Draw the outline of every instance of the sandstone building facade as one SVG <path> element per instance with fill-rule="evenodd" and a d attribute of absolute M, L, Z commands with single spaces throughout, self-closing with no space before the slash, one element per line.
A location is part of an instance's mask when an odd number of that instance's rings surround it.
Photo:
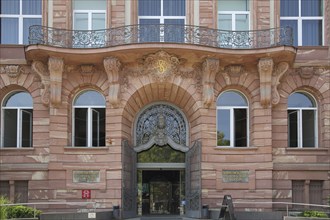
<path fill-rule="evenodd" d="M 124 217 L 152 214 L 179 214 L 184 200 L 186 216 L 201 217 L 202 204 L 208 204 L 210 208 L 218 208 L 224 195 L 231 195 L 239 210 L 281 210 L 286 206 L 275 202 L 327 204 L 330 191 L 330 2 L 325 0 L 239 0 L 235 1 L 221 0 L 44 0 L 1 0 L 0 84 L 1 94 L 0 193 L 17 202 L 63 202 L 59 205 L 42 205 L 45 210 L 69 210 L 77 207 L 67 206 L 64 202 L 95 201 L 98 209 L 110 209 L 114 206 L 119 206 Z"/>

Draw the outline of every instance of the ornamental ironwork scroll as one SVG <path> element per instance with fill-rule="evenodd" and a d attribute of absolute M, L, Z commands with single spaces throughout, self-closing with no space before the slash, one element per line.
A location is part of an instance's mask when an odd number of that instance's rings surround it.
<path fill-rule="evenodd" d="M 168 137 L 173 140 L 176 144 L 183 145 L 187 145 L 187 125 L 182 113 L 173 107 L 169 105 L 163 104 L 156 104 L 145 109 L 140 115 L 136 123 L 136 144 L 137 146 L 145 144 L 152 138 L 154 137 L 158 138 L 159 143 L 162 143 L 167 140 L 160 138 L 163 136 Z M 160 121 L 165 124 L 160 128 L 163 129 L 161 135 L 160 134 L 159 126 L 160 118 L 167 119 Z"/>

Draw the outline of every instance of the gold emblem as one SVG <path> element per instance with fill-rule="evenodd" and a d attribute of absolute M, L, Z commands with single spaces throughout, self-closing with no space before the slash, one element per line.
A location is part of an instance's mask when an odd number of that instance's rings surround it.
<path fill-rule="evenodd" d="M 160 73 L 163 74 L 167 69 L 167 62 L 164 60 L 158 60 L 157 65 L 157 67 Z"/>

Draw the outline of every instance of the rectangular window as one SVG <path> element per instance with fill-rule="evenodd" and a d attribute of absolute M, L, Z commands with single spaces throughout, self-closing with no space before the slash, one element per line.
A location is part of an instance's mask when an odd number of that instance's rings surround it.
<path fill-rule="evenodd" d="M 4 122 L 3 128 L 7 128 L 3 130 L 3 146 L 8 147 L 15 147 L 15 149 L 18 145 L 17 143 L 18 135 L 17 129 L 18 123 L 17 118 L 17 109 L 6 109 L 2 112 L 4 112 L 4 118 L 3 116 Z"/>
<path fill-rule="evenodd" d="M 10 186 L 9 181 L 0 181 L 0 196 L 2 196 L 8 199 L 9 199 L 10 195 Z"/>
<path fill-rule="evenodd" d="M 0 14 L 0 23 L 1 27 L 0 42 L 2 44 L 28 44 L 29 27 L 33 25 L 41 25 L 42 19 L 42 0 L 5 0 L 1 1 Z"/>
<path fill-rule="evenodd" d="M 235 143 L 234 144 L 235 147 L 246 147 L 247 145 L 247 113 L 246 109 L 234 109 L 234 136 L 235 134 L 234 139 Z"/>
<path fill-rule="evenodd" d="M 220 109 L 222 110 L 217 110 L 217 146 L 231 146 L 230 140 L 231 136 L 231 131 L 230 114 L 230 110 L 228 109 Z"/>
<path fill-rule="evenodd" d="M 88 126 L 88 109 L 86 108 L 75 108 L 75 136 L 74 145 L 77 146 L 87 146 L 87 142 Z"/>
<path fill-rule="evenodd" d="M 74 0 L 73 3 L 73 18 L 74 30 L 90 30 L 105 29 L 106 27 L 106 10 L 107 4 L 106 0 L 95 0 L 91 1 L 81 0 Z"/>
<path fill-rule="evenodd" d="M 186 0 L 138 0 L 138 10 L 140 29 L 139 27 L 140 36 L 140 42 L 184 42 L 184 30 L 186 11 Z M 164 26 L 164 28 L 161 27 Z"/>
<path fill-rule="evenodd" d="M 96 109 L 92 109 L 92 146 L 105 146 L 105 109 L 103 108 L 94 108 Z"/>
<path fill-rule="evenodd" d="M 289 26 L 293 28 L 294 44 L 296 46 L 318 46 L 323 44 L 323 24 L 324 20 L 323 15 L 323 0 L 281 0 L 280 15 L 281 22 L 280 23 L 281 27 Z"/>
<path fill-rule="evenodd" d="M 298 111 L 296 110 L 288 110 L 288 125 L 289 135 L 288 142 L 289 140 L 288 146 L 291 147 L 298 147 Z"/>
<path fill-rule="evenodd" d="M 315 111 L 313 110 L 302 110 L 302 147 L 315 147 L 315 130 L 314 126 L 315 122 Z"/>
<path fill-rule="evenodd" d="M 304 196 L 305 192 L 304 188 L 305 182 L 304 180 L 293 180 L 292 183 L 292 203 L 304 203 Z M 302 207 L 298 205 L 293 205 L 293 208 L 298 209 Z"/>
<path fill-rule="evenodd" d="M 250 15 L 249 6 L 249 0 L 230 0 L 232 1 L 224 0 L 218 0 L 218 29 L 224 30 L 239 31 L 244 31 L 249 30 L 249 19 Z"/>
<path fill-rule="evenodd" d="M 310 181 L 309 190 L 309 199 L 310 199 L 309 203 L 312 204 L 322 204 L 322 197 L 323 181 L 319 180 L 312 180 Z"/>
<path fill-rule="evenodd" d="M 15 195 L 14 202 L 17 203 L 27 203 L 28 201 L 28 181 L 15 181 L 14 186 L 15 184 Z"/>

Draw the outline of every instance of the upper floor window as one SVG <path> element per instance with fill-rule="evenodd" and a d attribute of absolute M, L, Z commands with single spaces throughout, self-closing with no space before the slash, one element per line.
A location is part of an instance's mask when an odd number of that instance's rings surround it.
<path fill-rule="evenodd" d="M 73 24 L 74 30 L 90 30 L 105 29 L 106 27 L 106 0 L 95 0 L 91 1 L 81 0 L 74 0 L 73 3 Z"/>
<path fill-rule="evenodd" d="M 280 23 L 281 27 L 291 26 L 293 30 L 294 46 L 317 46 L 323 44 L 323 0 L 281 0 L 280 15 Z"/>
<path fill-rule="evenodd" d="M 246 99 L 241 93 L 234 91 L 228 91 L 223 93 L 218 97 L 217 102 L 217 146 L 242 147 L 246 147 L 248 143 L 248 104 Z"/>
<path fill-rule="evenodd" d="M 1 4 L 0 23 L 1 27 L 0 42 L 2 44 L 28 44 L 29 27 L 33 25 L 41 25 L 42 21 L 42 0 L 1 0 Z"/>
<path fill-rule="evenodd" d="M 317 144 L 317 133 L 316 129 L 317 119 L 317 110 L 316 105 L 314 99 L 309 95 L 301 92 L 297 92 L 290 95 L 288 99 L 288 143 L 289 147 L 296 147 L 300 148 L 305 147 L 315 147 Z"/>
<path fill-rule="evenodd" d="M 186 0 L 138 0 L 138 12 L 140 28 L 140 41 L 151 42 L 184 42 L 184 28 L 186 16 Z M 164 24 L 164 28 L 161 28 L 160 24 Z"/>
<path fill-rule="evenodd" d="M 218 0 L 218 29 L 225 30 L 240 31 L 244 31 L 249 30 L 249 19 L 250 15 L 249 6 L 249 0 Z"/>
<path fill-rule="evenodd" d="M 90 147 L 101 146 L 105 146 L 105 100 L 103 96 L 99 92 L 93 91 L 84 91 L 76 97 L 73 107 L 74 109 L 73 113 L 74 113 L 73 127 L 74 129 L 73 134 L 74 146 L 85 146 Z"/>
<path fill-rule="evenodd" d="M 19 148 L 24 147 L 32 147 L 32 128 L 33 106 L 33 101 L 31 95 L 26 92 L 17 92 L 13 94 L 6 98 L 2 106 L 2 111 L 1 138 L 1 143 L 2 147 L 15 147 Z"/>

